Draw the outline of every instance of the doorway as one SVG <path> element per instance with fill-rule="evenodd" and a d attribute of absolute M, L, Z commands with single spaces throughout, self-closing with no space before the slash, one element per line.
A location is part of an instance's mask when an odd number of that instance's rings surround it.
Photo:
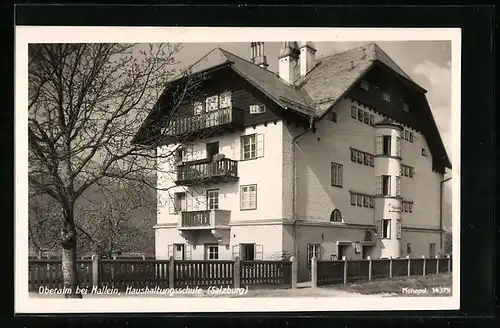
<path fill-rule="evenodd" d="M 363 245 L 362 248 L 362 258 L 366 260 L 369 255 L 372 259 L 373 258 L 374 248 L 376 248 L 372 245 Z"/>
<path fill-rule="evenodd" d="M 338 251 L 337 253 L 338 257 L 337 255 L 338 260 L 343 260 L 343 257 L 346 256 L 347 251 L 346 250 L 347 246 L 345 245 L 338 245 Z"/>
<path fill-rule="evenodd" d="M 218 154 L 219 152 L 219 143 L 218 141 L 216 142 L 207 143 L 206 146 L 207 158 L 208 160 L 212 160 L 214 155 Z"/>

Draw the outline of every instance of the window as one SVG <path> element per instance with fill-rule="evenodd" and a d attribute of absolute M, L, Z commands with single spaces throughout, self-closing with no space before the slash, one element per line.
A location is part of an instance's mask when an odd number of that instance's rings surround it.
<path fill-rule="evenodd" d="M 206 98 L 206 111 L 209 112 L 218 110 L 218 106 L 219 96 L 217 95 L 216 95 Z"/>
<path fill-rule="evenodd" d="M 363 90 L 368 91 L 369 91 L 370 87 L 369 83 L 366 81 L 361 81 L 361 84 L 360 85 Z"/>
<path fill-rule="evenodd" d="M 407 254 L 411 254 L 412 252 L 411 243 L 406 243 L 406 252 Z"/>
<path fill-rule="evenodd" d="M 368 207 L 369 205 L 369 197 L 367 196 L 363 196 L 363 205 L 364 207 Z"/>
<path fill-rule="evenodd" d="M 357 205 L 359 206 L 363 206 L 363 195 L 357 195 Z"/>
<path fill-rule="evenodd" d="M 351 106 L 351 117 L 355 119 L 357 118 L 357 110 L 356 106 L 352 105 L 354 106 Z"/>
<path fill-rule="evenodd" d="M 218 245 L 211 245 L 207 246 L 207 259 L 210 260 L 218 260 L 219 258 L 219 249 Z"/>
<path fill-rule="evenodd" d="M 217 189 L 213 189 L 211 190 L 207 190 L 207 209 L 210 210 L 214 210 L 219 209 L 219 190 Z"/>
<path fill-rule="evenodd" d="M 421 150 L 422 156 L 426 157 L 427 156 L 427 152 L 425 148 L 422 148 Z"/>
<path fill-rule="evenodd" d="M 434 243 L 430 243 L 429 252 L 429 256 L 430 258 L 434 258 L 436 255 L 436 244 Z"/>
<path fill-rule="evenodd" d="M 414 140 L 414 136 L 413 132 L 410 132 L 409 134 L 409 138 L 410 142 L 412 142 L 413 144 Z"/>
<path fill-rule="evenodd" d="M 263 156 L 264 147 L 263 134 L 254 134 L 241 137 L 241 160 L 247 160 L 257 158 Z"/>
<path fill-rule="evenodd" d="M 384 136 L 383 135 L 382 153 L 384 155 L 390 156 L 391 154 L 391 136 L 386 136 L 388 135 Z"/>
<path fill-rule="evenodd" d="M 183 211 L 186 211 L 186 194 L 185 192 L 181 192 L 179 193 L 175 193 L 174 196 L 174 213 L 176 213 L 176 214 Z"/>
<path fill-rule="evenodd" d="M 337 114 L 336 112 L 332 112 L 331 114 L 331 118 L 332 122 L 338 123 L 337 122 Z"/>
<path fill-rule="evenodd" d="M 261 104 L 259 105 L 251 105 L 250 108 L 250 114 L 254 115 L 255 114 L 259 114 L 264 113 L 266 109 L 265 105 Z"/>
<path fill-rule="evenodd" d="M 196 102 L 194 102 L 194 115 L 199 115 L 203 113 L 203 103 L 198 101 Z"/>
<path fill-rule="evenodd" d="M 374 121 L 375 117 L 374 115 L 370 115 L 369 118 L 369 124 L 372 126 L 374 126 Z"/>
<path fill-rule="evenodd" d="M 240 250 L 241 260 L 246 261 L 254 261 L 255 259 L 255 244 L 240 244 Z"/>
<path fill-rule="evenodd" d="M 369 124 L 369 113 L 367 112 L 365 112 L 363 113 L 364 117 L 363 115 L 364 118 L 364 122 L 365 124 Z"/>
<path fill-rule="evenodd" d="M 404 140 L 409 140 L 409 131 L 408 130 L 404 130 Z"/>
<path fill-rule="evenodd" d="M 375 156 L 371 155 L 369 157 L 369 162 L 370 166 L 372 166 L 373 168 L 374 164 L 374 157 Z"/>
<path fill-rule="evenodd" d="M 391 101 L 391 97 L 389 93 L 383 92 L 382 95 L 382 99 L 386 102 L 390 103 Z"/>
<path fill-rule="evenodd" d="M 363 163 L 363 159 L 365 154 L 361 152 L 359 152 L 358 151 L 357 162 L 362 164 Z"/>
<path fill-rule="evenodd" d="M 332 162 L 331 165 L 331 182 L 332 186 L 341 187 L 343 186 L 343 165 L 341 164 L 336 163 Z"/>
<path fill-rule="evenodd" d="M 410 110 L 410 109 L 409 105 L 403 102 L 402 105 L 402 110 L 406 112 L 409 112 Z"/>
<path fill-rule="evenodd" d="M 307 266 L 310 267 L 312 258 L 314 257 L 318 260 L 322 259 L 321 258 L 321 245 L 319 244 L 308 244 L 307 247 Z"/>
<path fill-rule="evenodd" d="M 241 195 L 240 204 L 241 210 L 253 210 L 257 208 L 257 185 L 248 185 L 244 186 L 241 186 Z"/>
<path fill-rule="evenodd" d="M 342 222 L 342 218 L 341 213 L 338 209 L 334 209 L 331 214 L 330 218 L 330 222 Z"/>
<path fill-rule="evenodd" d="M 409 213 L 412 213 L 413 208 L 413 204 L 414 203 L 410 202 L 409 201 L 408 206 Z"/>
<path fill-rule="evenodd" d="M 357 150 L 353 149 L 351 149 L 351 161 L 356 162 L 357 160 L 357 152 L 358 154 Z"/>
<path fill-rule="evenodd" d="M 363 120 L 363 111 L 362 109 L 358 109 L 358 121 L 362 122 Z"/>
<path fill-rule="evenodd" d="M 386 239 L 390 239 L 391 237 L 391 220 L 389 219 L 383 219 L 382 222 L 383 226 L 382 227 L 382 238 Z"/>
<path fill-rule="evenodd" d="M 230 108 L 232 107 L 231 96 L 231 92 L 229 91 L 227 91 L 223 93 L 219 96 L 220 109 Z"/>
<path fill-rule="evenodd" d="M 370 208 L 374 208 L 374 199 L 375 198 L 371 197 L 369 199 L 369 206 Z"/>
<path fill-rule="evenodd" d="M 366 154 L 364 154 L 364 165 L 365 165 L 369 166 L 370 164 L 370 155 Z"/>
<path fill-rule="evenodd" d="M 350 204 L 355 206 L 356 205 L 357 195 L 354 193 L 350 193 Z"/>
<path fill-rule="evenodd" d="M 382 195 L 389 196 L 390 194 L 390 176 L 386 175 L 381 176 L 377 177 L 377 194 Z"/>
<path fill-rule="evenodd" d="M 401 157 L 401 138 L 399 137 L 397 137 L 396 142 L 396 155 L 399 157 Z"/>
<path fill-rule="evenodd" d="M 412 213 L 413 206 L 413 202 L 409 201 L 404 201 L 402 202 L 403 210 L 406 213 Z"/>
<path fill-rule="evenodd" d="M 412 167 L 407 167 L 408 171 L 408 175 L 411 179 L 413 176 L 414 168 Z"/>

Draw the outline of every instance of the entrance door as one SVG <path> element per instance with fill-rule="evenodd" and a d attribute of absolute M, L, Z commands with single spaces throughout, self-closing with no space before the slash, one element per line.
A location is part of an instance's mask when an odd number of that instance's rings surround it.
<path fill-rule="evenodd" d="M 255 244 L 240 244 L 240 259 L 244 261 L 254 261 L 255 259 Z"/>
<path fill-rule="evenodd" d="M 185 253 L 184 248 L 184 244 L 174 244 L 173 253 L 174 260 L 184 260 L 184 255 Z"/>
<path fill-rule="evenodd" d="M 339 245 L 337 246 L 338 248 L 338 260 L 343 260 L 343 257 L 347 255 L 345 255 L 346 253 L 346 247 L 348 246 L 344 245 Z"/>
<path fill-rule="evenodd" d="M 374 246 L 368 245 L 363 245 L 362 248 L 362 257 L 363 259 L 367 259 L 368 256 L 373 257 L 373 252 Z"/>

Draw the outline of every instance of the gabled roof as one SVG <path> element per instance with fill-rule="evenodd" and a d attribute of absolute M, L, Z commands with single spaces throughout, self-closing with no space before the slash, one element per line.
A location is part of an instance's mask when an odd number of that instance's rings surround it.
<path fill-rule="evenodd" d="M 345 94 L 348 89 L 372 67 L 377 62 L 381 63 L 391 69 L 412 84 L 417 84 L 375 43 L 371 43 L 343 52 L 335 54 L 319 59 L 314 68 L 304 76 L 299 78 L 295 83 L 310 96 L 315 105 L 316 114 L 321 117 L 333 104 Z"/>
<path fill-rule="evenodd" d="M 255 87 L 265 94 L 283 108 L 289 108 L 306 115 L 315 114 L 311 101 L 306 92 L 286 83 L 277 75 L 271 71 L 263 68 L 228 51 L 219 47 L 213 49 L 198 61 L 187 69 L 192 73 L 198 73 L 219 65 L 228 64 L 232 69 Z"/>

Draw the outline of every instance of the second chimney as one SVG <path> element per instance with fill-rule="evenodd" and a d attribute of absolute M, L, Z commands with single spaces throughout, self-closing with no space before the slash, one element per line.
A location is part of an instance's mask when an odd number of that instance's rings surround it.
<path fill-rule="evenodd" d="M 266 69 L 269 65 L 268 65 L 266 57 L 264 53 L 264 43 L 262 42 L 251 42 L 250 48 L 251 52 L 250 50 L 251 61 L 255 64 L 261 67 Z"/>
<path fill-rule="evenodd" d="M 307 74 L 315 65 L 316 63 L 315 56 L 316 50 L 314 44 L 311 42 L 301 42 L 300 45 L 300 75 L 303 76 Z"/>

